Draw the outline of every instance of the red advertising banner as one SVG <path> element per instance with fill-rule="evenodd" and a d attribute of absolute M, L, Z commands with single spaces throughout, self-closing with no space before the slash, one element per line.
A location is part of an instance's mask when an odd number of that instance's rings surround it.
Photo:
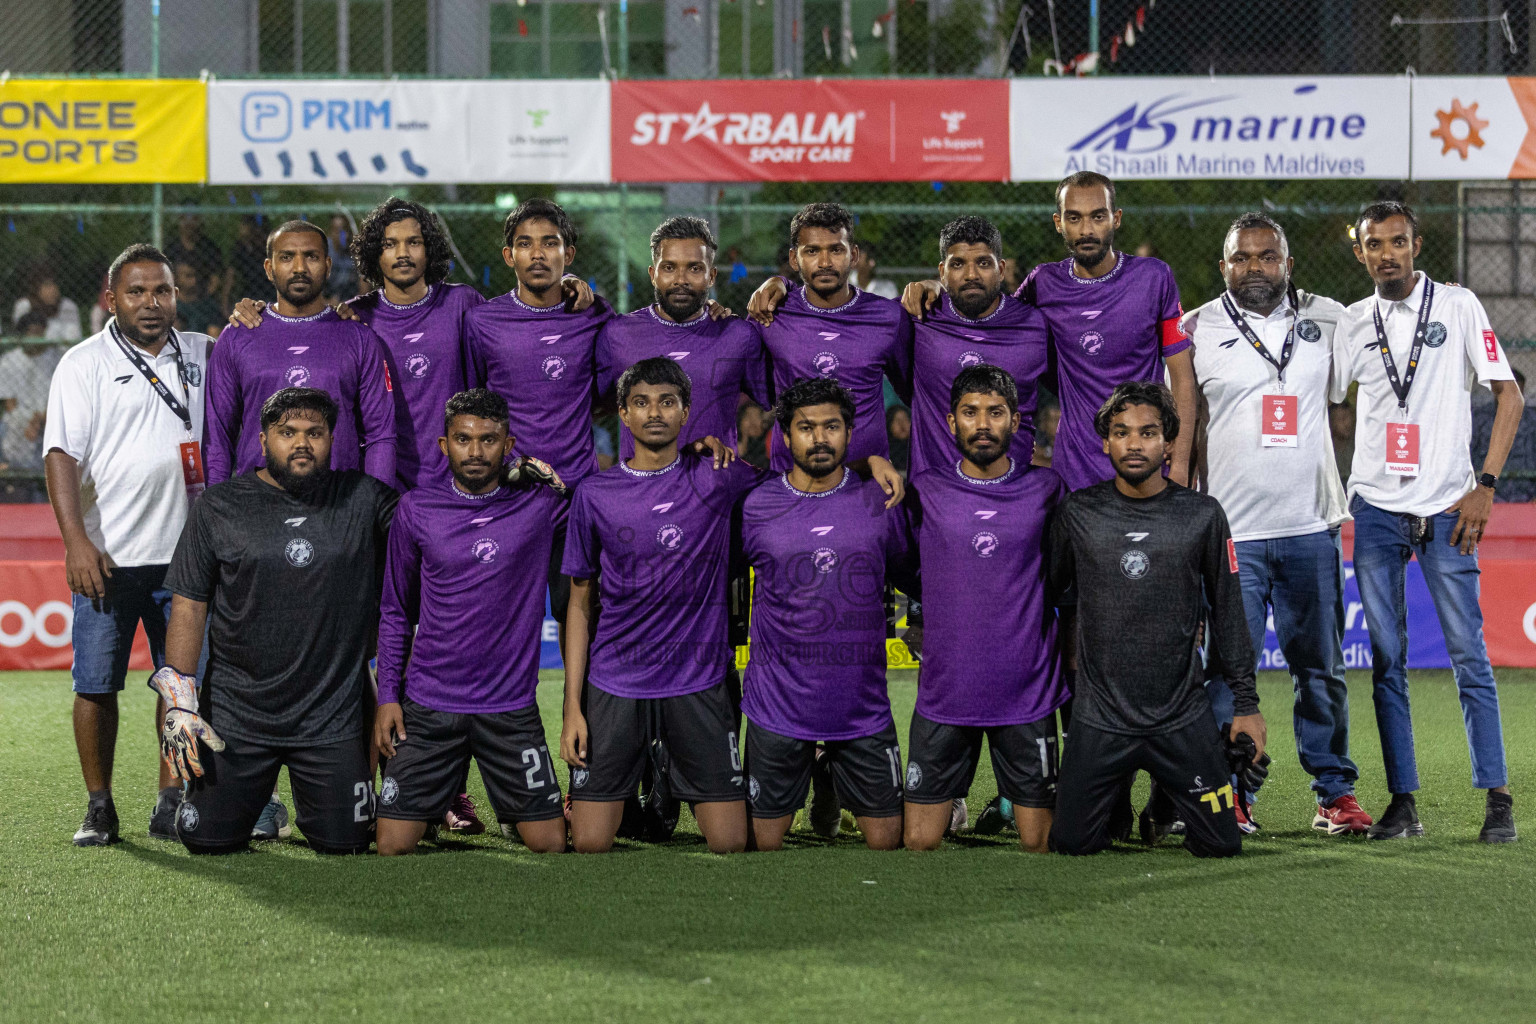
<path fill-rule="evenodd" d="M 699 181 L 854 181 L 1007 180 L 1009 173 L 1009 94 L 1006 80 L 945 81 L 940 89 L 933 81 L 835 80 L 699 81 L 618 81 L 612 86 L 612 180 L 624 182 Z"/>
<path fill-rule="evenodd" d="M 73 618 L 70 593 L 65 580 L 64 563 L 60 561 L 0 561 L 0 644 L 0 670 L 21 670 L 70 669 L 73 661 L 71 641 Z M 135 639 L 130 662 L 131 669 L 149 672 L 152 667 L 147 641 L 141 627 Z"/>

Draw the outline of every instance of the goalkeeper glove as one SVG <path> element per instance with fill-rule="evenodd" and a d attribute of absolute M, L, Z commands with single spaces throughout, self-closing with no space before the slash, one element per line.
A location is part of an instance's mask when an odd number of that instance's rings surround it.
<path fill-rule="evenodd" d="M 149 679 L 149 686 L 163 698 L 167 706 L 161 732 L 162 755 L 173 775 L 187 783 L 204 774 L 198 745 L 199 739 L 216 752 L 224 750 L 226 745 L 207 722 L 198 715 L 196 681 L 194 677 L 183 675 L 170 666 L 163 666 Z"/>
<path fill-rule="evenodd" d="M 545 483 L 562 495 L 567 492 L 567 487 L 550 464 L 542 460 L 529 456 L 520 456 L 505 467 L 504 480 L 508 483 L 515 483 L 521 480 L 529 480 Z"/>
<path fill-rule="evenodd" d="M 1246 802 L 1262 785 L 1267 778 L 1271 758 L 1267 753 L 1254 760 L 1257 748 L 1253 739 L 1247 733 L 1239 733 L 1235 738 L 1229 739 L 1226 745 L 1226 753 L 1231 773 L 1236 777 L 1238 790 Z"/>

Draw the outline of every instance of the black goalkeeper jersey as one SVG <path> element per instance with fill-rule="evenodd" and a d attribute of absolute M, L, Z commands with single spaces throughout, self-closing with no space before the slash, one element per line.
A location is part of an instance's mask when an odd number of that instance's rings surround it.
<path fill-rule="evenodd" d="M 1051 534 L 1050 581 L 1058 594 L 1074 583 L 1077 591 L 1078 677 L 1072 719 L 1106 731 L 1132 735 L 1153 735 L 1179 729 L 1210 713 L 1204 686 L 1206 674 L 1196 642 L 1207 595 L 1211 606 L 1211 635 L 1205 639 L 1212 670 L 1226 678 L 1235 697 L 1235 715 L 1256 713 L 1255 663 L 1244 612 L 1235 550 L 1225 516 L 1217 500 L 1173 483 L 1155 497 L 1135 500 L 1120 493 L 1112 480 L 1071 493 L 1057 511 Z"/>

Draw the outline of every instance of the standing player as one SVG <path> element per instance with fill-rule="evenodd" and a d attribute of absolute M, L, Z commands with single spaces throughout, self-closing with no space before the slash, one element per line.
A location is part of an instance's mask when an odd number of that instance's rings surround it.
<path fill-rule="evenodd" d="M 1350 510 L 1355 520 L 1354 565 L 1372 643 L 1373 692 L 1391 802 L 1368 835 L 1381 840 L 1423 835 L 1413 793 L 1419 788 L 1408 692 L 1405 566 L 1417 556 L 1444 634 L 1463 711 L 1475 788 L 1488 790 L 1481 841 L 1499 844 L 1517 839 L 1509 792 L 1497 688 L 1483 637 L 1476 550 L 1492 508 L 1495 487 L 1519 426 L 1524 400 L 1480 300 L 1467 289 L 1433 282 L 1413 265 L 1423 243 L 1411 208 L 1388 201 L 1366 207 L 1357 222 L 1355 253 L 1372 278 L 1376 293 L 1349 307 L 1335 337 L 1334 399 L 1342 402 L 1352 381 L 1359 381 L 1356 444 L 1349 484 Z M 1486 458 L 1475 479 L 1470 459 L 1471 395 L 1475 380 L 1494 391 L 1497 407 Z"/>
<path fill-rule="evenodd" d="M 655 304 L 608 321 L 597 337 L 597 375 L 599 392 L 610 393 L 623 370 L 644 360 L 663 356 L 677 361 L 688 373 L 692 390 L 691 408 L 678 443 L 682 445 L 712 435 L 733 450 L 737 447 L 736 426 L 740 395 L 744 392 L 760 404 L 767 405 L 766 371 L 760 333 L 753 321 L 736 318 L 714 319 L 706 307 L 716 279 L 716 242 L 706 220 L 679 215 L 660 224 L 650 236 L 652 263 L 649 272 L 655 295 Z M 635 455 L 635 439 L 620 416 L 620 461 Z"/>
<path fill-rule="evenodd" d="M 208 478 L 211 485 L 249 472 L 262 464 L 259 418 L 267 398 L 283 388 L 317 388 L 332 396 L 339 408 L 334 440 L 334 460 L 337 471 L 359 468 L 393 487 L 396 481 L 395 406 L 384 346 L 366 326 L 342 319 L 325 304 L 324 288 L 330 269 L 327 235 L 317 226 L 304 221 L 288 221 L 268 236 L 265 269 L 277 292 L 277 302 L 254 330 L 234 332 L 211 356 L 208 392 Z"/>
<path fill-rule="evenodd" d="M 887 508 L 880 484 L 860 479 L 845 463 L 857 421 L 853 397 L 835 381 L 816 377 L 791 386 L 780 398 L 776 420 L 793 456 L 793 469 L 762 482 L 743 502 L 741 539 L 746 559 L 755 571 L 751 621 L 751 656 L 744 682 L 752 830 L 758 850 L 778 849 L 808 791 L 818 742 L 823 743 L 840 805 L 853 811 L 870 849 L 896 849 L 901 843 L 902 781 L 899 747 L 886 688 L 885 611 L 881 596 L 887 578 L 908 575 L 909 545 L 907 517 L 902 507 Z M 870 430 L 884 421 L 877 415 Z"/>
<path fill-rule="evenodd" d="M 366 714 L 369 650 L 378 619 L 379 569 L 398 494 L 362 471 L 329 469 L 337 404 L 322 390 L 292 387 L 273 394 L 261 408 L 259 436 L 265 467 L 209 488 L 193 508 L 165 581 L 173 596 L 164 667 L 150 681 L 167 702 L 162 744 L 190 787 L 176 819 L 181 840 L 191 853 L 227 853 L 245 848 L 284 765 L 289 769 L 299 827 L 317 853 L 360 853 L 368 848 L 374 813 Z M 200 694 L 191 675 L 204 643 L 206 626 L 209 656 Z M 200 742 L 214 753 L 204 766 Z"/>
<path fill-rule="evenodd" d="M 1193 342 L 1193 366 L 1209 412 L 1204 477 L 1227 515 L 1236 546 L 1247 626 L 1255 654 L 1262 652 L 1267 618 L 1272 613 L 1278 641 L 1294 683 L 1294 731 L 1300 764 L 1311 775 L 1317 804 L 1312 827 L 1331 835 L 1364 832 L 1373 822 L 1354 797 L 1357 769 L 1348 752 L 1348 702 L 1342 644 L 1345 611 L 1339 525 L 1348 519 L 1328 422 L 1328 393 L 1334 332 L 1344 307 L 1330 299 L 1296 290 L 1290 282 L 1293 262 L 1282 227 L 1263 213 L 1249 213 L 1232 222 L 1218 266 L 1228 287 L 1221 297 L 1188 314 L 1182 326 Z M 1232 720 L 1232 695 L 1223 681 L 1214 677 L 1206 686 L 1219 724 Z M 1249 830 L 1245 807 L 1238 806 L 1239 824 Z"/>
<path fill-rule="evenodd" d="M 84 847 L 117 842 L 119 822 L 111 791 L 118 725 L 118 693 L 124 685 L 134 634 L 142 621 L 156 666 L 163 664 L 171 596 L 165 585 L 166 572 L 192 502 L 203 487 L 201 449 L 204 409 L 204 370 L 212 341 L 206 335 L 173 331 L 177 307 L 171 264 L 160 251 L 144 243 L 127 247 L 109 266 L 106 298 L 112 317 L 105 330 L 66 351 L 51 379 L 43 444 L 48 491 L 65 545 L 67 583 L 72 594 L 73 724 L 88 800 L 87 814 L 73 841 Z M 149 822 L 150 836 L 173 840 L 180 788 L 162 761 L 158 797 Z"/>
<path fill-rule="evenodd" d="M 563 852 L 566 832 L 563 808 L 535 697 L 551 529 L 565 502 L 543 483 L 500 483 L 502 464 L 516 440 L 508 435 L 506 401 L 481 388 L 456 394 L 447 403 L 440 452 L 446 456 L 451 479 L 427 481 L 401 499 L 390 534 L 378 640 L 379 705 L 374 724 L 375 742 L 388 759 L 379 799 L 378 852 L 386 856 L 412 852 L 432 822 L 441 821 L 460 792 L 471 757 L 477 762 L 499 820 L 515 826 L 528 847 L 537 852 Z"/>
<path fill-rule="evenodd" d="M 1078 685 L 1074 694 L 1070 741 L 1063 758 L 1050 847 L 1065 854 L 1092 854 L 1111 845 L 1111 821 L 1136 770 L 1147 770 L 1187 826 L 1185 847 L 1198 857 L 1230 856 L 1242 852 L 1227 754 L 1204 690 L 1205 669 L 1196 640 L 1208 600 L 1211 608 L 1206 649 L 1214 668 L 1224 674 L 1234 694 L 1233 743 L 1240 734 L 1252 739 L 1257 762 L 1267 740 L 1254 683 L 1254 664 L 1243 611 L 1236 554 L 1221 507 L 1215 499 L 1167 481 L 1161 472 L 1181 425 L 1170 392 L 1161 384 L 1133 382 L 1119 385 L 1095 418 L 1103 449 L 1115 467 L 1116 478 L 1071 494 L 1061 505 L 1051 530 L 1049 579 L 1056 594 L 1077 587 Z"/>
<path fill-rule="evenodd" d="M 562 571 L 573 579 L 565 649 L 566 680 L 561 753 L 572 769 L 571 832 L 577 852 L 606 852 L 621 825 L 625 800 L 636 792 L 654 739 L 666 747 L 673 796 L 689 802 L 710 849 L 717 853 L 741 852 L 747 845 L 747 823 L 733 650 L 727 635 L 727 605 L 732 512 L 737 500 L 758 478 L 744 462 L 726 465 L 678 448 L 678 437 L 691 415 L 691 382 L 677 361 L 661 357 L 642 360 L 624 372 L 617 385 L 619 414 L 634 439 L 635 454 L 583 482 L 575 495 Z M 603 604 L 593 633 L 592 620 L 598 590 Z"/>
<path fill-rule="evenodd" d="M 1002 367 L 983 364 L 963 369 L 951 386 L 949 426 L 958 455 L 912 476 L 910 493 L 916 500 L 914 531 L 921 561 L 925 612 L 923 656 L 909 738 L 904 834 L 908 849 L 937 849 L 951 818 L 951 801 L 966 796 L 978 765 L 983 737 L 987 740 L 1000 796 L 1012 802 L 1022 848 L 1046 853 L 1055 799 L 1057 742 L 1056 712 L 1069 698 L 1058 647 L 1056 614 L 1044 591 L 1048 518 L 1068 492 L 1052 469 L 1030 465 L 1026 450 L 1010 454 L 1021 422 L 1014 376 Z M 978 651 L 985 651 L 990 670 L 977 672 Z"/>

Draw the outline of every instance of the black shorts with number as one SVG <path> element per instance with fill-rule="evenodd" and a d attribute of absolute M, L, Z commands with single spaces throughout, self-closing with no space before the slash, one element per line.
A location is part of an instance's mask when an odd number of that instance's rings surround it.
<path fill-rule="evenodd" d="M 893 817 L 901 814 L 903 797 L 900 747 L 893 721 L 875 735 L 847 740 L 823 742 L 840 805 L 861 817 Z M 750 814 L 756 818 L 773 819 L 793 814 L 806 803 L 818 741 L 789 738 L 754 724 L 749 718 L 747 728 Z"/>
<path fill-rule="evenodd" d="M 201 753 L 205 774 L 192 782 L 177 815 L 178 835 L 191 854 L 227 853 L 245 849 L 260 815 L 274 792 L 282 766 L 288 767 L 297 826 L 313 850 L 323 853 L 366 853 L 373 836 L 374 798 L 366 735 L 317 746 L 274 746 L 227 737 L 225 750 L 213 753 L 205 744 Z"/>
<path fill-rule="evenodd" d="M 386 762 L 377 811 L 381 817 L 398 820 L 434 822 L 441 820 L 461 787 L 471 758 L 475 759 L 497 818 L 503 822 L 541 821 L 563 816 L 563 803 L 537 705 L 502 713 L 460 714 L 437 711 L 402 697 L 405 738 L 396 744 L 396 754 Z"/>
<path fill-rule="evenodd" d="M 1241 853 L 1241 837 L 1234 811 L 1235 796 L 1231 785 L 1224 745 L 1210 715 L 1203 715 L 1192 724 L 1155 736 L 1134 736 L 1110 732 L 1076 721 L 1063 754 L 1056 809 L 1050 840 L 1051 849 L 1070 854 L 1091 854 L 1111 846 L 1111 816 L 1124 799 L 1136 770 L 1146 770 L 1175 807 L 1179 819 L 1186 824 L 1185 848 L 1199 857 L 1228 857 Z"/>
<path fill-rule="evenodd" d="M 625 800 L 636 795 L 652 742 L 659 740 L 666 753 L 672 796 L 688 803 L 742 801 L 746 793 L 739 738 L 739 692 L 733 669 L 728 679 L 706 690 L 672 697 L 641 699 L 616 696 L 589 684 L 584 688 L 583 707 L 588 729 L 587 767 L 571 769 L 571 793 L 574 800 L 605 802 Z"/>
<path fill-rule="evenodd" d="M 907 802 L 919 804 L 945 803 L 968 794 L 978 768 L 983 738 L 987 740 L 999 794 L 1019 806 L 1030 808 L 1053 808 L 1056 798 L 1058 751 L 1056 716 L 1054 712 L 1037 722 L 987 727 L 963 726 L 934 722 L 914 710 L 909 737 L 909 754 L 905 781 Z"/>

